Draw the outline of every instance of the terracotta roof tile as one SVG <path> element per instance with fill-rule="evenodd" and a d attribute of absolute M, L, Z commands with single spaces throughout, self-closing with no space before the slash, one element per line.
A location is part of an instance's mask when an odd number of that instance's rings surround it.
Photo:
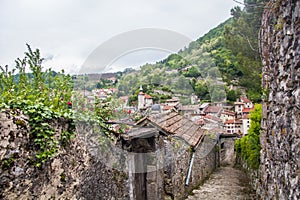
<path fill-rule="evenodd" d="M 227 115 L 231 115 L 234 116 L 235 114 L 235 112 L 233 111 L 227 110 L 223 110 L 223 112 L 222 113 Z"/>
<path fill-rule="evenodd" d="M 221 121 L 223 121 L 218 117 L 210 115 L 207 115 L 203 117 L 209 119 L 220 122 Z"/>
<path fill-rule="evenodd" d="M 147 94 L 145 94 L 145 98 L 148 99 L 152 99 L 152 96 L 151 96 Z"/>
<path fill-rule="evenodd" d="M 248 97 L 242 96 L 239 98 L 245 103 L 251 103 L 252 101 L 247 98 Z"/>
<path fill-rule="evenodd" d="M 225 124 L 239 124 L 243 122 L 239 119 L 235 120 L 237 119 L 232 119 L 225 121 L 224 125 Z"/>
<path fill-rule="evenodd" d="M 172 111 L 164 114 L 158 114 L 154 116 L 150 116 L 142 120 L 148 119 L 153 125 L 157 126 L 171 135 L 177 136 L 183 139 L 189 144 L 194 147 L 200 140 L 205 134 L 204 130 L 202 130 L 200 126 L 176 112 Z M 141 124 L 141 121 L 137 122 Z"/>
<path fill-rule="evenodd" d="M 163 106 L 163 110 L 169 110 L 173 108 L 174 108 L 174 106 L 170 106 L 167 105 Z"/>
<path fill-rule="evenodd" d="M 217 113 L 221 111 L 222 109 L 222 107 L 216 106 L 209 106 L 203 111 L 206 113 Z"/>
<path fill-rule="evenodd" d="M 245 108 L 241 111 L 244 113 L 250 113 L 250 111 L 254 110 L 254 108 Z"/>

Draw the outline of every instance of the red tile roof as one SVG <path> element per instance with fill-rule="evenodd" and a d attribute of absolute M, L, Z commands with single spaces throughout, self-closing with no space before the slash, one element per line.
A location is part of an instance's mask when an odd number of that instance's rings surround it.
<path fill-rule="evenodd" d="M 252 101 L 247 98 L 248 97 L 242 96 L 239 98 L 243 101 L 241 102 L 247 103 L 251 103 Z"/>
<path fill-rule="evenodd" d="M 206 113 L 217 113 L 221 111 L 222 109 L 222 107 L 216 106 L 209 106 L 203 111 Z"/>
<path fill-rule="evenodd" d="M 254 110 L 254 108 L 245 108 L 241 111 L 244 113 L 250 113 L 250 111 Z"/>
<path fill-rule="evenodd" d="M 221 113 L 228 115 L 234 116 L 235 114 L 235 112 L 233 111 L 227 110 L 223 110 L 223 112 Z"/>
<path fill-rule="evenodd" d="M 147 120 L 153 125 L 157 127 L 167 134 L 173 135 L 179 137 L 183 139 L 190 145 L 194 147 L 197 145 L 200 140 L 204 137 L 205 133 L 205 132 L 199 125 L 192 121 L 182 116 L 177 112 L 173 111 L 162 114 L 160 114 L 148 116 L 142 119 L 138 122 L 137 121 L 137 125 L 141 124 L 146 120 Z"/>
<path fill-rule="evenodd" d="M 174 106 L 170 106 L 167 105 L 163 106 L 163 110 L 172 110 L 170 109 L 174 108 Z"/>
<path fill-rule="evenodd" d="M 225 121 L 224 125 L 225 124 L 240 124 L 243 122 L 241 120 L 237 119 L 238 120 L 234 119 L 232 119 Z"/>
<path fill-rule="evenodd" d="M 152 99 L 152 97 L 150 95 L 146 94 L 145 93 L 145 98 L 148 99 Z"/>
<path fill-rule="evenodd" d="M 219 122 L 223 121 L 219 118 L 215 116 L 210 115 L 206 115 L 205 117 L 204 115 L 204 118 L 213 120 Z"/>

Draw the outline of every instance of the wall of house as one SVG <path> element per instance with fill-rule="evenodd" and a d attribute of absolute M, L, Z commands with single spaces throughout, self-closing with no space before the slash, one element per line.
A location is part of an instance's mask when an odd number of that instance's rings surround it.
<path fill-rule="evenodd" d="M 34 167 L 31 161 L 35 154 L 35 148 L 29 132 L 30 128 L 28 124 L 29 118 L 17 110 L 13 115 L 8 111 L 0 113 L 0 158 L 1 162 L 0 171 L 0 198 L 3 199 L 77 199 L 129 199 L 127 184 L 125 181 L 127 175 L 116 170 L 108 168 L 101 162 L 90 154 L 84 141 L 77 136 L 64 146 L 60 144 L 57 155 L 49 160 L 43 167 L 39 168 Z M 59 119 L 51 121 L 51 125 L 56 131 L 56 137 L 59 138 L 62 131 L 68 130 L 68 122 L 63 119 Z"/>
<path fill-rule="evenodd" d="M 215 169 L 218 165 L 218 160 L 216 148 L 216 139 L 211 137 L 207 136 L 204 140 L 199 146 L 194 153 L 194 160 L 192 165 L 192 169 L 189 181 L 187 183 L 187 178 L 189 167 L 191 163 L 191 158 L 193 153 L 190 146 L 185 142 L 178 138 L 173 139 L 172 141 L 167 143 L 167 147 L 168 151 L 166 155 L 165 154 L 166 160 L 169 164 L 164 168 L 165 174 L 165 199 L 182 199 L 188 195 L 193 189 L 197 187 L 204 182 Z"/>
<path fill-rule="evenodd" d="M 237 137 L 229 137 L 225 138 L 225 137 L 220 139 L 220 147 L 219 145 L 220 153 L 220 165 L 223 166 L 231 165 L 232 166 L 235 164 L 235 160 L 236 158 L 234 149 L 235 139 L 236 141 Z"/>
<path fill-rule="evenodd" d="M 262 123 L 263 131 L 261 135 L 261 142 L 262 148 L 261 153 L 260 184 L 257 191 L 261 194 L 262 199 L 300 199 L 300 128 L 300 53 L 300 47 L 299 43 L 300 37 L 300 1 L 294 0 L 278 1 L 270 1 L 263 16 L 262 33 L 263 81 L 263 86 L 265 93 L 263 108 L 263 118 Z"/>
<path fill-rule="evenodd" d="M 192 189 L 198 186 L 204 182 L 209 176 L 218 166 L 218 161 L 217 142 L 216 138 L 212 138 L 208 136 L 206 138 L 205 136 L 203 143 L 196 149 L 195 154 L 195 159 L 193 165 L 191 177 L 191 179 L 189 183 L 189 189 Z"/>

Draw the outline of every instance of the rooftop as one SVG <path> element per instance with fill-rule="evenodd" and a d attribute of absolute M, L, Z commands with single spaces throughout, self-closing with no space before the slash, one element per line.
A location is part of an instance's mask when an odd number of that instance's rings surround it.
<path fill-rule="evenodd" d="M 222 107 L 218 106 L 209 106 L 203 111 L 206 113 L 219 113 L 222 109 Z"/>
<path fill-rule="evenodd" d="M 151 96 L 147 94 L 145 94 L 145 98 L 148 99 L 152 99 L 152 96 Z"/>
<path fill-rule="evenodd" d="M 244 113 L 250 113 L 250 111 L 254 110 L 254 108 L 245 108 L 241 111 Z"/>
<path fill-rule="evenodd" d="M 235 112 L 233 111 L 227 110 L 223 110 L 223 112 L 222 113 L 227 115 L 231 115 L 234 116 L 235 114 Z"/>
<path fill-rule="evenodd" d="M 139 125 L 146 121 L 150 122 L 151 124 L 159 129 L 166 134 L 173 135 L 179 137 L 183 139 L 190 145 L 194 147 L 198 144 L 199 141 L 203 138 L 205 134 L 205 130 L 201 129 L 201 127 L 192 121 L 179 114 L 178 112 L 174 111 L 170 111 L 170 112 L 148 116 L 142 119 L 138 122 L 137 121 L 137 125 Z"/>
<path fill-rule="evenodd" d="M 239 119 L 232 119 L 225 121 L 224 125 L 225 124 L 240 124 L 243 122 Z"/>
<path fill-rule="evenodd" d="M 252 101 L 247 98 L 248 97 L 242 96 L 240 98 L 242 102 L 247 103 L 252 103 Z"/>

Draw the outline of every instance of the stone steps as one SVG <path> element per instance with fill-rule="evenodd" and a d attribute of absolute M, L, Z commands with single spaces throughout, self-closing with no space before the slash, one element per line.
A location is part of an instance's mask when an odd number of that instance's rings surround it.
<path fill-rule="evenodd" d="M 248 185 L 249 181 L 246 176 L 243 172 L 230 166 L 222 167 L 216 170 L 204 184 L 197 189 L 193 190 L 192 194 L 188 196 L 187 200 L 199 200 L 203 199 L 208 200 L 234 200 L 236 199 L 241 200 L 256 199 L 255 195 Z"/>

